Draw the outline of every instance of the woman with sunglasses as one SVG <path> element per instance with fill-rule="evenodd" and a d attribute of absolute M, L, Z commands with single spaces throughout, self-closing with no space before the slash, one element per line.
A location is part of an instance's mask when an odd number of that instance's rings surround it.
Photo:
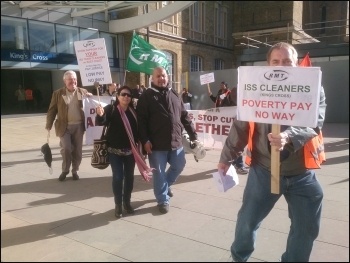
<path fill-rule="evenodd" d="M 136 115 L 132 107 L 132 91 L 130 87 L 126 86 L 123 86 L 117 90 L 117 99 L 114 105 L 108 105 L 103 108 L 102 106 L 98 106 L 96 110 L 96 125 L 107 125 L 108 128 L 106 136 L 108 144 L 109 159 L 112 171 L 112 187 L 114 195 L 115 207 L 115 216 L 118 218 L 122 217 L 123 207 L 127 214 L 133 214 L 134 210 L 130 204 L 132 189 L 133 191 L 135 160 L 132 153 L 131 144 L 121 114 L 123 110 L 128 121 L 130 123 L 132 134 L 134 141 L 138 142 L 138 135 Z"/>

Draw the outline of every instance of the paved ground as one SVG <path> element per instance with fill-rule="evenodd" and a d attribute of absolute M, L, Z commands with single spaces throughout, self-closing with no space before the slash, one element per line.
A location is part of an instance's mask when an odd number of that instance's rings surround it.
<path fill-rule="evenodd" d="M 239 175 L 241 184 L 225 193 L 218 192 L 211 176 L 217 164 L 220 152 L 213 150 L 206 151 L 208 156 L 196 163 L 191 155 L 187 155 L 187 166 L 178 181 L 173 187 L 174 192 L 169 213 L 163 216 L 157 210 L 151 184 L 143 181 L 137 172 L 132 200 L 132 204 L 136 209 L 136 215 L 115 219 L 110 168 L 101 171 L 90 167 L 91 146 L 84 146 L 79 181 L 73 181 L 70 175 L 64 183 L 57 180 L 61 164 L 57 138 L 51 133 L 50 144 L 53 154 L 53 175 L 49 175 L 49 170 L 40 154 L 40 148 L 46 141 L 45 114 L 28 116 L 1 116 L 1 261 L 56 261 L 60 262 L 107 261 L 173 261 L 226 262 L 229 257 L 229 249 L 232 242 L 238 209 L 241 205 L 242 195 L 247 176 Z M 311 261 L 326 262 L 349 262 L 349 124 L 325 124 L 324 131 L 328 162 L 316 173 L 324 189 L 324 207 L 322 217 L 321 231 L 314 245 Z M 284 250 L 290 223 L 288 218 L 286 202 L 282 197 L 260 227 L 255 251 L 249 261 L 253 262 L 270 261 L 278 261 Z"/>

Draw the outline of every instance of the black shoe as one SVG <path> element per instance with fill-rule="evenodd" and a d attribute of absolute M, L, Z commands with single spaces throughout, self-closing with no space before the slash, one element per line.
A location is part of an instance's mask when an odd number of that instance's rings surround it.
<path fill-rule="evenodd" d="M 119 204 L 115 206 L 115 217 L 120 218 L 122 217 L 122 206 L 123 205 Z"/>
<path fill-rule="evenodd" d="M 248 169 L 244 167 L 239 168 L 235 167 L 236 169 L 237 174 L 244 175 L 244 174 L 248 174 L 249 173 L 249 169 Z"/>
<path fill-rule="evenodd" d="M 79 177 L 77 173 L 72 173 L 73 180 L 79 180 Z"/>
<path fill-rule="evenodd" d="M 65 177 L 70 173 L 68 172 L 62 172 L 60 176 L 59 177 L 59 181 L 63 181 L 67 178 Z"/>
<path fill-rule="evenodd" d="M 130 202 L 125 202 L 124 205 L 124 210 L 129 214 L 134 214 L 134 212 L 135 212 L 133 208 L 131 207 Z"/>
<path fill-rule="evenodd" d="M 163 214 L 164 214 L 168 213 L 169 209 L 169 205 L 168 203 L 164 203 L 162 204 L 158 204 L 159 211 Z"/>
<path fill-rule="evenodd" d="M 168 193 L 167 194 L 169 197 L 173 197 L 173 193 L 170 187 L 168 189 Z"/>

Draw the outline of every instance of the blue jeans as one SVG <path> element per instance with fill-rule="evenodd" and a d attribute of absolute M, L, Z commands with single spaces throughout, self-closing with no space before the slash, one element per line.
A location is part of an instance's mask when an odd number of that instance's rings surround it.
<path fill-rule="evenodd" d="M 155 168 L 152 178 L 153 182 L 154 194 L 156 198 L 158 204 L 169 203 L 168 189 L 176 180 L 184 168 L 186 163 L 185 154 L 182 146 L 180 149 L 168 151 L 154 151 L 148 156 L 149 158 L 150 167 Z M 167 170 L 166 169 L 167 163 L 171 164 Z"/>
<path fill-rule="evenodd" d="M 110 164 L 112 171 L 112 187 L 114 195 L 114 200 L 116 205 L 119 204 L 130 202 L 131 198 L 131 194 L 133 189 L 134 179 L 134 175 L 135 161 L 133 155 L 121 156 L 117 155 L 113 153 L 109 153 L 109 158 Z"/>
<path fill-rule="evenodd" d="M 282 254 L 281 262 L 308 262 L 311 253 L 314 241 L 317 237 L 319 232 L 322 206 L 323 192 L 319 183 L 313 170 L 306 171 L 305 173 L 291 177 L 282 176 L 280 179 L 280 194 L 271 194 L 271 187 L 270 172 L 257 165 L 253 165 L 250 169 L 247 182 L 243 196 L 243 202 L 238 214 L 235 233 L 235 239 L 231 247 L 231 252 L 233 260 L 243 262 L 247 261 L 254 251 L 257 231 L 262 221 L 269 213 L 283 193 L 288 205 L 288 211 L 291 224 L 287 242 L 286 251 Z"/>

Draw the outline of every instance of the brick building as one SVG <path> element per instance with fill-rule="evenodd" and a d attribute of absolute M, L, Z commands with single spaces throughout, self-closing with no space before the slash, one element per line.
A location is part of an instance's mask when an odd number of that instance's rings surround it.
<path fill-rule="evenodd" d="M 158 49 L 169 52 L 173 65 L 173 77 L 174 87 L 179 91 L 184 83 L 183 72 L 206 71 L 227 69 L 251 63 L 242 61 L 241 57 L 245 50 L 257 48 L 268 47 L 280 41 L 285 41 L 296 45 L 310 43 L 344 44 L 348 45 L 349 1 L 270 1 L 266 2 L 248 1 L 197 1 L 196 3 L 171 17 L 145 28 L 135 30 Z M 127 83 L 147 83 L 147 77 L 143 74 L 127 73 Z M 148 3 L 148 12 L 164 7 L 167 2 Z M 140 6 L 137 10 L 129 11 L 125 16 L 145 14 L 145 10 Z M 126 43 L 126 55 L 129 51 L 131 36 L 129 32 Z"/>

